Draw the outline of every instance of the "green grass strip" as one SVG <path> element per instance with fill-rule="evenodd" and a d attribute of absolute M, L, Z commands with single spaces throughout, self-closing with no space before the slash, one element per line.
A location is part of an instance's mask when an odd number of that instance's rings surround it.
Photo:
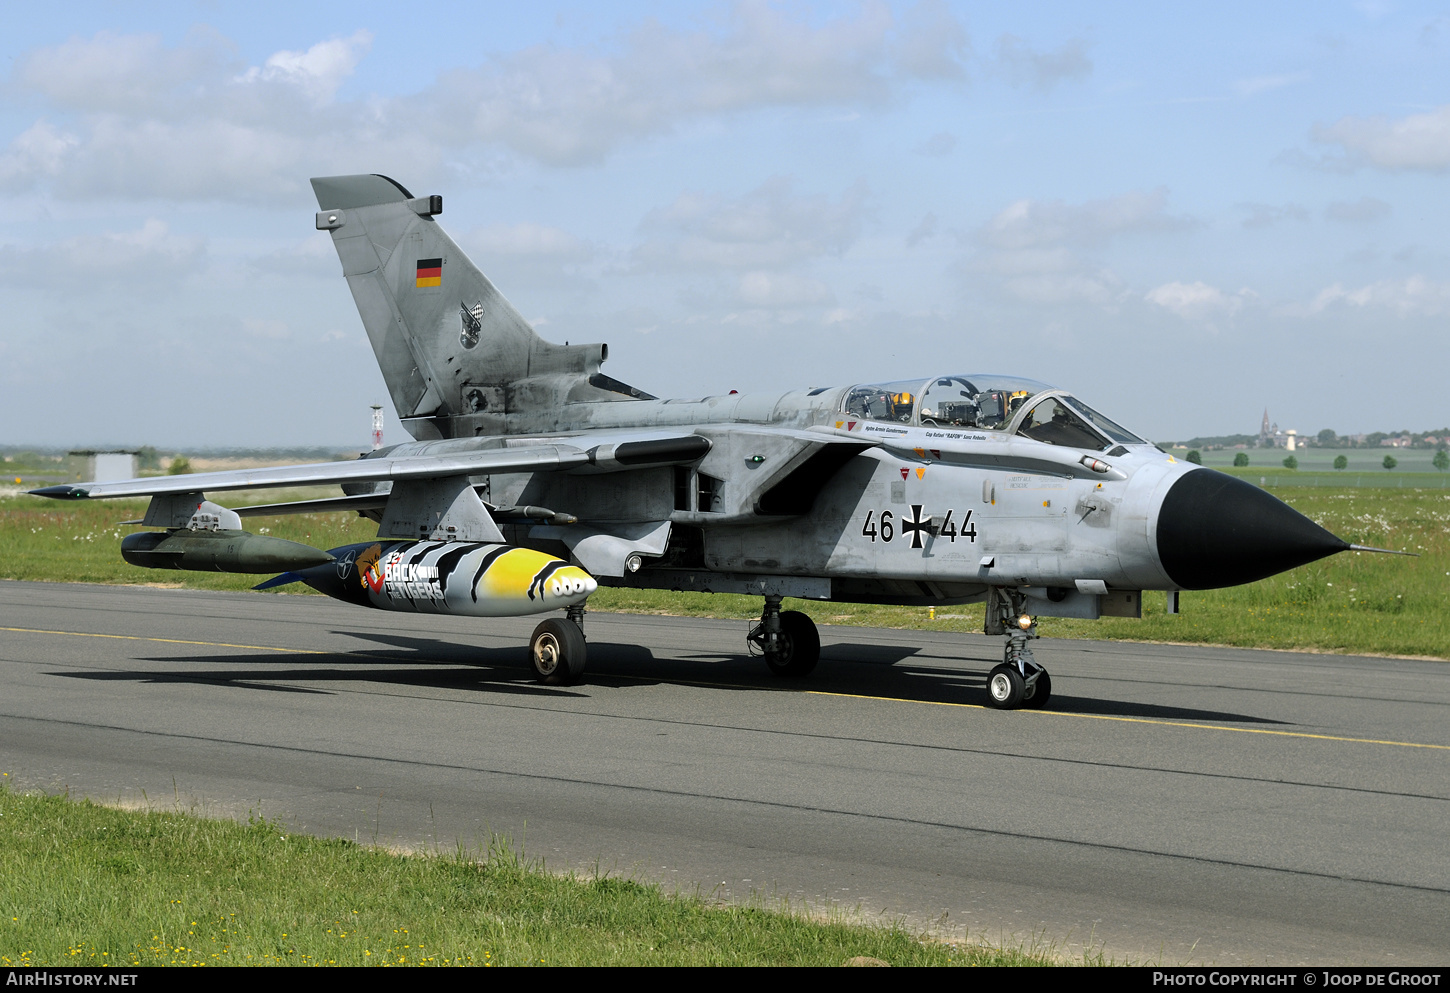
<path fill-rule="evenodd" d="M 837 966 L 862 956 L 895 965 L 1050 965 L 1045 956 L 934 940 L 895 926 L 867 926 L 750 906 L 722 905 L 699 896 L 668 896 L 657 886 L 611 876 L 583 877 L 551 874 L 497 838 L 483 850 L 404 856 L 345 841 L 293 834 L 275 822 L 210 820 L 178 813 L 124 811 L 56 796 L 17 793 L 0 786 L 0 966 L 390 965 L 634 965 Z"/>

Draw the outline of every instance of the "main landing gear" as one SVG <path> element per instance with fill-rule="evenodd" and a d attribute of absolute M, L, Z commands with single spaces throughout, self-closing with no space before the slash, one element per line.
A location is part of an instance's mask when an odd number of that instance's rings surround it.
<path fill-rule="evenodd" d="M 819 661 L 820 649 L 819 634 L 813 621 L 804 613 L 797 611 L 780 611 L 782 596 L 766 595 L 761 620 L 750 630 L 747 641 L 764 656 L 767 665 L 775 675 L 785 677 L 803 677 L 811 672 Z"/>
<path fill-rule="evenodd" d="M 549 685 L 568 685 L 577 681 L 584 671 L 587 655 L 587 647 L 583 631 L 584 605 L 568 606 L 566 619 L 551 618 L 542 622 L 536 627 L 530 640 L 529 651 L 530 659 L 535 675 L 539 682 Z"/>
<path fill-rule="evenodd" d="M 1039 709 L 1045 706 L 1051 694 L 1051 681 L 1046 669 L 1036 663 L 1028 642 L 1038 637 L 1036 621 L 1028 612 L 1026 596 L 1014 590 L 993 586 L 988 600 L 986 634 L 998 633 L 1005 634 L 1004 661 L 989 672 L 987 679 L 988 703 L 996 709 L 1015 709 L 1019 707 Z"/>

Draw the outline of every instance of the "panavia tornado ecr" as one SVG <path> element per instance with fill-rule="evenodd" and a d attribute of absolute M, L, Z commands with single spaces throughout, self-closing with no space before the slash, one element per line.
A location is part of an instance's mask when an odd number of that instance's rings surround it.
<path fill-rule="evenodd" d="M 126 561 L 147 567 L 281 573 L 258 588 L 299 581 L 347 602 L 390 610 L 488 616 L 566 611 L 538 625 L 528 654 L 538 679 L 559 685 L 578 679 L 585 666 L 584 605 L 599 585 L 758 595 L 765 605 L 747 640 L 778 676 L 804 677 L 819 661 L 819 634 L 806 613 L 781 609 L 783 598 L 926 606 L 986 602 L 986 632 L 1005 636 L 1004 659 L 987 677 L 987 699 L 995 708 L 1043 707 L 1051 695 L 1051 679 L 1030 652 L 1039 617 L 1141 616 L 1143 590 L 1162 590 L 1176 612 L 1179 592 L 1247 583 L 1353 547 L 1270 495 L 1225 473 L 1182 463 L 1065 390 L 1006 375 L 947 373 L 893 382 L 661 400 L 601 373 L 608 346 L 544 342 L 440 227 L 441 196 L 416 197 L 387 176 L 313 178 L 317 228 L 330 234 L 398 414 L 415 440 L 352 461 L 49 487 L 31 492 L 62 499 L 152 496 L 141 530 L 121 543 Z M 377 540 L 324 551 L 241 530 L 241 517 L 352 510 L 379 523 Z M 224 509 L 205 497 L 218 491 L 340 483 L 339 498 Z"/>

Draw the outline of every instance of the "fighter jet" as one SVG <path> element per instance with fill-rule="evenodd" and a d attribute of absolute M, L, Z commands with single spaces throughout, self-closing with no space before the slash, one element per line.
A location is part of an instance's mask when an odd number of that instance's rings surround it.
<path fill-rule="evenodd" d="M 783 598 L 926 606 L 986 602 L 985 631 L 1004 636 L 1004 657 L 987 678 L 987 701 L 996 708 L 1043 707 L 1051 696 L 1051 679 L 1030 651 L 1040 617 L 1141 616 L 1143 591 L 1163 590 L 1176 613 L 1179 592 L 1245 584 L 1353 547 L 1262 490 L 1226 474 L 1179 461 L 1067 391 L 1008 375 L 944 372 L 901 381 L 663 400 L 602 374 L 608 345 L 551 344 L 540 337 L 440 227 L 441 196 L 416 197 L 387 176 L 356 175 L 313 179 L 317 229 L 329 233 L 399 416 L 415 440 L 344 462 L 47 487 L 31 492 L 64 499 L 152 496 L 142 530 L 124 538 L 126 561 L 146 567 L 282 573 L 258 588 L 298 582 L 348 602 L 380 609 L 487 616 L 566 611 L 536 628 L 527 653 L 537 679 L 557 685 L 576 681 L 585 668 L 584 615 L 588 597 L 601 585 L 760 596 L 764 610 L 747 639 L 773 673 L 793 679 L 811 673 L 820 655 L 819 633 L 806 613 L 781 609 Z M 241 517 L 346 510 L 378 522 L 377 540 L 324 551 L 241 530 Z M 342 497 L 225 509 L 206 499 L 208 492 L 340 483 Z"/>

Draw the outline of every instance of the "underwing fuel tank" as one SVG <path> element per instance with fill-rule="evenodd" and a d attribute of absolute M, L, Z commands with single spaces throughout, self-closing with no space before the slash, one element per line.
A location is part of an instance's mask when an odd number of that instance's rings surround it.
<path fill-rule="evenodd" d="M 332 562 L 334 557 L 329 553 L 308 545 L 266 535 L 259 535 L 240 530 L 200 530 L 179 529 L 165 532 L 158 531 L 136 532 L 123 538 L 121 549 L 123 559 L 133 565 L 149 568 L 255 574 L 303 570 Z"/>
<path fill-rule="evenodd" d="M 347 602 L 381 609 L 476 616 L 517 616 L 550 611 L 579 604 L 597 589 L 597 583 L 586 571 L 560 559 L 532 549 L 493 543 L 386 540 L 346 545 L 329 551 L 336 561 L 296 572 L 296 577 L 319 592 Z"/>

